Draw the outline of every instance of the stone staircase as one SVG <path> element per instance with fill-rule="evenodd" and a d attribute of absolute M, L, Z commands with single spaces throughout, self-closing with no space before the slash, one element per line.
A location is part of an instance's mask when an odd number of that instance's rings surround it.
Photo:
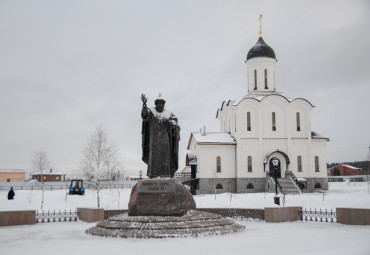
<path fill-rule="evenodd" d="M 278 178 L 277 180 L 280 185 L 281 185 L 282 189 L 282 193 L 285 194 L 289 194 L 300 195 L 301 193 L 294 182 L 293 182 L 291 178 L 287 177 L 288 178 Z"/>

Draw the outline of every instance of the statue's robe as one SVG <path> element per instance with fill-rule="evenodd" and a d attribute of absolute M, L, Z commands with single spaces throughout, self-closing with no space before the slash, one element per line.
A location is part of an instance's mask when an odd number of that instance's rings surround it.
<path fill-rule="evenodd" d="M 143 116 L 142 131 L 142 147 L 143 153 L 142 160 L 148 165 L 147 174 L 148 178 L 163 177 L 172 177 L 178 168 L 178 148 L 180 137 L 179 133 L 180 129 L 175 115 L 165 109 L 161 112 L 157 112 L 155 108 L 147 108 L 148 113 L 147 116 Z"/>

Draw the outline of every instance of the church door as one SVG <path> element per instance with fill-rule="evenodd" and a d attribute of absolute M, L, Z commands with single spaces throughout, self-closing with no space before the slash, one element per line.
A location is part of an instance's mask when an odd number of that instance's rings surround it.
<path fill-rule="evenodd" d="M 274 177 L 275 177 L 275 169 L 273 164 L 272 161 L 273 158 L 269 160 L 269 172 L 272 174 L 269 176 Z M 276 176 L 277 178 L 281 178 L 281 166 L 280 159 L 277 167 L 276 170 Z"/>

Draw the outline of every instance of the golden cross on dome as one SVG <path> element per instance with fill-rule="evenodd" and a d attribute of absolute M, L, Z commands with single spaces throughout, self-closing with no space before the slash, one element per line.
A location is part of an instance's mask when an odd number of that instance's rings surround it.
<path fill-rule="evenodd" d="M 259 20 L 258 18 L 260 25 L 259 23 L 260 28 L 259 33 L 259 37 L 262 37 L 262 24 L 261 26 L 263 16 L 262 15 L 261 13 L 259 16 Z"/>

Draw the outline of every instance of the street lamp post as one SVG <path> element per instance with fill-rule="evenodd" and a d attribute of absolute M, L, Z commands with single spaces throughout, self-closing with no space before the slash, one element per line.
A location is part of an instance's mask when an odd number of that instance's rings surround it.
<path fill-rule="evenodd" d="M 143 174 L 142 170 L 139 171 L 139 175 L 140 181 L 142 178 L 142 174 Z"/>
<path fill-rule="evenodd" d="M 280 205 L 280 197 L 278 196 L 277 181 L 277 169 L 279 162 L 280 161 L 276 158 L 273 158 L 272 161 L 272 163 L 274 167 L 274 174 L 275 188 L 275 192 L 274 203 L 278 205 Z"/>

